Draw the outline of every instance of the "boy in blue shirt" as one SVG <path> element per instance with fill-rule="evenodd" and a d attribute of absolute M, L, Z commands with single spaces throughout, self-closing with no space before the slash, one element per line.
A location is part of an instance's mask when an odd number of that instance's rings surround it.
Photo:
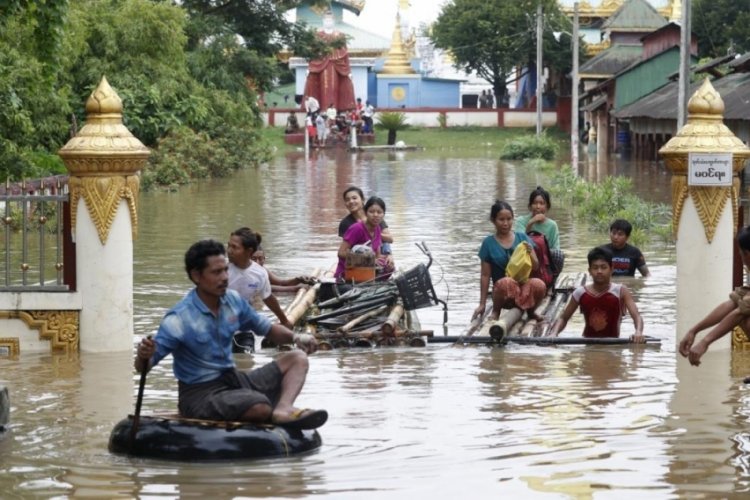
<path fill-rule="evenodd" d="M 640 250 L 636 247 L 627 243 L 632 230 L 632 226 L 627 220 L 621 219 L 616 219 L 610 226 L 610 237 L 611 243 L 602 246 L 612 253 L 613 258 L 612 262 L 613 276 L 634 276 L 637 269 L 643 277 L 648 277 L 650 274 L 643 255 Z"/>

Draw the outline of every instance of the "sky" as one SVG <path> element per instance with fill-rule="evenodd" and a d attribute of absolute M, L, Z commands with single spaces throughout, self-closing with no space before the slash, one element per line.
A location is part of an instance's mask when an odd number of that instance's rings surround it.
<path fill-rule="evenodd" d="M 343 19 L 348 23 L 390 39 L 392 36 L 399 0 L 366 0 L 366 5 L 358 17 L 345 10 Z M 406 14 L 411 21 L 411 26 L 416 28 L 420 22 L 430 23 L 436 19 L 440 12 L 442 7 L 449 0 L 410 0 L 410 7 Z"/>

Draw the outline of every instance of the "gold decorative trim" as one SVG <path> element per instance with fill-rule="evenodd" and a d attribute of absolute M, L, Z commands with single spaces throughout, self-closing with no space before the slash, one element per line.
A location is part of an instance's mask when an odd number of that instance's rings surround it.
<path fill-rule="evenodd" d="M 659 151 L 665 162 L 666 167 L 672 172 L 673 219 L 674 235 L 677 235 L 686 197 L 690 195 L 694 202 L 708 242 L 712 242 L 720 217 L 726 205 L 727 198 L 731 200 L 733 223 L 733 230 L 737 230 L 740 184 L 739 175 L 750 155 L 750 150 L 723 122 L 724 103 L 720 95 L 711 84 L 710 79 L 705 79 L 700 88 L 693 94 L 688 103 L 688 122 Z M 688 186 L 687 178 L 689 154 L 694 152 L 705 153 L 732 153 L 732 187 Z"/>
<path fill-rule="evenodd" d="M 700 219 L 703 224 L 705 233 L 708 243 L 712 242 L 720 218 L 726 205 L 727 200 L 731 198 L 730 190 L 723 187 L 694 186 L 689 189 L 690 195 L 693 200 Z"/>
<path fill-rule="evenodd" d="M 686 175 L 674 175 L 671 182 L 672 188 L 673 212 L 672 214 L 673 236 L 676 241 L 677 238 L 681 216 L 684 205 L 689 193 Z"/>
<path fill-rule="evenodd" d="M 86 201 L 87 209 L 96 228 L 102 245 L 106 244 L 108 237 L 109 231 L 116 215 L 121 200 L 125 199 L 128 205 L 131 221 L 132 238 L 136 239 L 138 222 L 137 211 L 137 203 L 140 179 L 138 176 L 111 176 L 107 177 L 69 177 L 72 228 L 76 228 L 77 214 L 77 209 L 81 196 Z"/>
<path fill-rule="evenodd" d="M 122 123 L 122 101 L 104 77 L 86 102 L 87 121 L 77 135 L 68 141 L 58 152 L 70 174 L 69 184 L 71 196 L 72 224 L 74 234 L 76 230 L 76 210 L 81 197 L 85 199 L 89 213 L 97 229 L 101 243 L 105 244 L 121 198 L 127 200 L 131 218 L 133 240 L 137 234 L 137 200 L 140 179 L 138 173 L 151 153 Z"/>
<path fill-rule="evenodd" d="M 731 347 L 732 351 L 750 351 L 750 339 L 741 327 L 737 326 L 732 331 L 731 343 Z"/>
<path fill-rule="evenodd" d="M 680 221 L 685 201 L 689 195 L 692 197 L 709 243 L 711 243 L 720 218 L 726 203 L 727 198 L 731 199 L 734 233 L 738 230 L 738 219 L 737 215 L 740 201 L 740 181 L 738 177 L 734 177 L 731 189 L 727 190 L 723 187 L 688 186 L 686 175 L 674 175 L 672 179 L 672 188 L 673 210 L 672 218 L 673 226 L 673 235 L 676 240 Z"/>
<path fill-rule="evenodd" d="M 17 357 L 20 353 L 20 344 L 18 338 L 0 338 L 0 356 Z"/>
<path fill-rule="evenodd" d="M 70 310 L 54 311 L 46 310 L 44 311 L 0 311 L 0 319 L 20 319 L 30 328 L 38 330 L 40 339 L 50 341 L 50 351 L 55 352 L 77 352 L 79 348 L 79 319 L 80 311 Z"/>

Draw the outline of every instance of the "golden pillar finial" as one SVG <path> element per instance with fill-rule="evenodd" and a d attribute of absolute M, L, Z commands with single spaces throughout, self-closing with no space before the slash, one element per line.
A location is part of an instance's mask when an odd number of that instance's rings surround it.
<path fill-rule="evenodd" d="M 70 174 L 69 184 L 71 204 L 72 228 L 76 228 L 77 207 L 81 197 L 85 200 L 92 220 L 97 229 L 101 244 L 106 243 L 111 225 L 114 220 L 120 201 L 125 198 L 130 211 L 133 239 L 137 234 L 137 198 L 139 190 L 139 172 L 151 152 L 122 124 L 122 101 L 103 76 L 101 81 L 88 99 L 85 106 L 87 117 L 85 125 L 58 153 L 63 160 Z"/>
<path fill-rule="evenodd" d="M 717 225 L 727 200 L 731 198 L 735 230 L 737 225 L 737 210 L 739 202 L 739 174 L 750 155 L 750 150 L 723 122 L 724 102 L 707 77 L 702 85 L 693 95 L 688 103 L 688 114 L 687 123 L 658 151 L 664 158 L 666 166 L 672 171 L 673 216 L 674 234 L 678 234 L 679 224 L 684 204 L 688 196 L 692 198 L 704 228 L 706 238 L 709 243 L 713 240 Z M 732 187 L 691 185 L 688 181 L 690 153 L 707 154 L 732 154 Z"/>
<path fill-rule="evenodd" d="M 380 74 L 395 74 L 400 75 L 416 73 L 412 67 L 407 57 L 402 38 L 401 31 L 400 13 L 397 13 L 396 20 L 396 24 L 394 30 L 390 49 L 386 57 L 386 60 Z"/>

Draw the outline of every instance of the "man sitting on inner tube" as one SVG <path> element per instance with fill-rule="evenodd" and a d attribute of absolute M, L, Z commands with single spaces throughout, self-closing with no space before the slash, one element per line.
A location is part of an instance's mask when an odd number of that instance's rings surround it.
<path fill-rule="evenodd" d="M 317 342 L 312 335 L 295 333 L 280 324 L 271 324 L 269 320 L 257 314 L 251 306 L 234 291 L 228 289 L 228 264 L 224 246 L 216 240 L 202 240 L 192 245 L 185 254 L 185 266 L 188 276 L 195 286 L 180 302 L 167 312 L 154 339 L 144 338 L 136 349 L 135 368 L 140 372 L 147 371 L 170 353 L 174 356 L 173 371 L 179 382 L 179 411 L 183 417 L 199 419 L 267 423 L 298 429 L 313 429 L 324 425 L 328 416 L 325 410 L 298 409 L 293 405 L 304 384 L 308 368 L 308 355 L 317 351 Z M 234 331 L 251 330 L 278 344 L 294 343 L 301 349 L 284 353 L 268 364 L 248 372 L 236 369 L 232 354 L 232 342 Z"/>

